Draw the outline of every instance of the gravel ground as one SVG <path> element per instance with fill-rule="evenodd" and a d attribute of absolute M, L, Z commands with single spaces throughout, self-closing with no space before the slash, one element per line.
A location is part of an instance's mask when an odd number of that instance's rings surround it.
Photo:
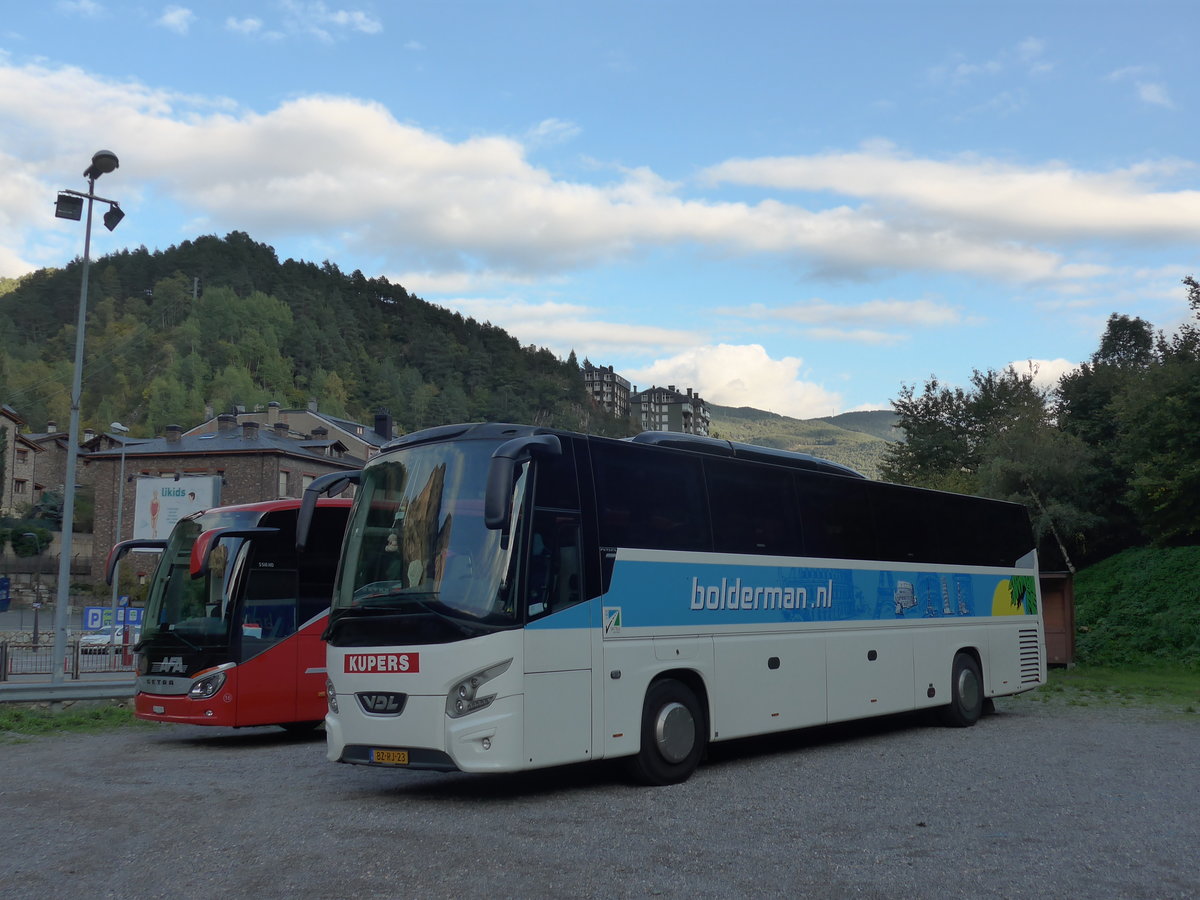
<path fill-rule="evenodd" d="M 90 735 L 0 739 L 0 897 L 338 898 L 343 897 L 843 897 L 890 898 L 963 897 L 1159 898 L 1200 896 L 1200 716 L 1128 708 L 1080 707 L 1017 697 L 997 702 L 998 712 L 969 729 L 943 729 L 913 715 L 715 746 L 706 765 L 684 785 L 662 788 L 632 787 L 614 765 L 602 763 L 513 776 L 466 776 L 337 766 L 325 760 L 322 733 L 298 740 L 277 730 L 157 726 Z"/>

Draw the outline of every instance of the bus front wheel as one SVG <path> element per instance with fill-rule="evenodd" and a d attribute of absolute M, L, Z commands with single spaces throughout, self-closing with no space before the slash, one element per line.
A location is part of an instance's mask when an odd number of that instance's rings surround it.
<path fill-rule="evenodd" d="M 641 749 L 631 760 L 631 771 L 640 782 L 653 785 L 675 784 L 687 780 L 697 767 L 706 745 L 706 730 L 699 702 L 691 689 L 677 679 L 665 679 L 652 684 L 646 695 L 641 722 Z"/>
<path fill-rule="evenodd" d="M 980 717 L 984 708 L 983 681 L 979 665 L 973 655 L 961 650 L 955 656 L 952 667 L 951 698 L 949 705 L 941 708 L 940 717 L 943 724 L 955 727 L 966 727 L 974 725 Z"/>

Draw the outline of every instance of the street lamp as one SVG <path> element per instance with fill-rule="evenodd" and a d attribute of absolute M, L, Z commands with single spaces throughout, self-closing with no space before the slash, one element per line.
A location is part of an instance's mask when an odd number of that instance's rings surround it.
<path fill-rule="evenodd" d="M 117 156 L 109 150 L 100 150 L 93 155 L 91 164 L 82 174 L 89 181 L 87 194 L 69 190 L 59 191 L 56 217 L 78 220 L 81 214 L 82 200 L 88 200 L 80 297 L 78 315 L 62 513 L 62 532 L 54 623 L 55 631 L 53 648 L 52 683 L 62 683 L 67 643 L 67 622 L 70 592 L 70 573 L 72 549 L 83 362 L 93 203 L 96 199 L 109 204 L 110 210 L 104 217 L 106 227 L 113 230 L 122 217 L 117 201 L 99 197 L 94 192 L 96 179 L 117 169 L 120 165 Z"/>
<path fill-rule="evenodd" d="M 38 535 L 32 532 L 24 532 L 21 537 L 28 538 L 33 538 L 39 559 L 35 579 L 33 610 L 33 631 L 32 642 L 35 653 L 39 642 L 39 613 L 41 605 L 41 576 L 42 566 L 41 557 L 42 547 Z"/>
<path fill-rule="evenodd" d="M 130 429 L 118 422 L 113 422 L 109 425 L 111 430 L 121 435 L 121 445 L 120 468 L 115 535 L 113 545 L 121 541 L 125 483 L 125 468 L 127 441 L 125 436 Z M 117 615 L 119 587 L 119 580 L 114 572 L 113 584 L 111 598 L 112 622 L 114 633 L 117 625 Z"/>

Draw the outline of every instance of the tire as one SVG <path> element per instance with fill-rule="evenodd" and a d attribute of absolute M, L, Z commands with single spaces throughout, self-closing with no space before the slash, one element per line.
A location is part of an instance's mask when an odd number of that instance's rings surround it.
<path fill-rule="evenodd" d="M 663 679 L 652 684 L 647 692 L 642 713 L 640 751 L 630 761 L 630 771 L 638 781 L 650 785 L 663 785 L 680 783 L 688 779 L 698 766 L 707 742 L 707 728 L 704 715 L 694 692 L 679 680 Z"/>
<path fill-rule="evenodd" d="M 979 664 L 971 654 L 960 650 L 955 656 L 952 667 L 951 698 L 950 704 L 940 709 L 939 717 L 942 724 L 953 727 L 972 727 L 979 719 L 984 709 L 983 680 Z"/>
<path fill-rule="evenodd" d="M 283 723 L 279 724 L 281 728 L 288 733 L 294 735 L 304 735 L 312 732 L 319 726 L 323 724 L 323 720 L 315 720 L 311 721 L 306 721 Z"/>

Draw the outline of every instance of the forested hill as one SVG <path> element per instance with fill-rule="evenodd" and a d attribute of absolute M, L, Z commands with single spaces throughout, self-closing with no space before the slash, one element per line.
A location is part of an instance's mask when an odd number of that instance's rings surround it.
<path fill-rule="evenodd" d="M 890 411 L 874 411 L 850 413 L 830 418 L 802 420 L 748 407 L 710 406 L 710 431 L 716 437 L 780 449 L 807 453 L 847 465 L 872 478 L 877 478 L 888 443 L 903 436 L 893 427 L 897 417 Z"/>
<path fill-rule="evenodd" d="M 210 235 L 160 251 L 126 251 L 97 259 L 91 266 L 82 412 L 84 426 L 106 431 L 111 421 L 122 421 L 137 435 L 158 434 L 167 424 L 196 425 L 209 414 L 279 401 L 285 408 L 303 407 L 314 398 L 323 412 L 369 422 L 376 407 L 388 408 L 400 433 L 454 421 L 498 420 L 550 425 L 607 434 L 626 434 L 626 424 L 596 411 L 589 403 L 574 355 L 563 361 L 548 350 L 522 346 L 506 332 L 423 301 L 385 279 L 341 272 L 335 265 L 279 260 L 272 248 L 235 231 L 222 239 Z M 0 402 L 14 407 L 36 432 L 49 421 L 67 423 L 81 273 L 78 259 L 63 270 L 43 270 L 0 286 Z"/>

